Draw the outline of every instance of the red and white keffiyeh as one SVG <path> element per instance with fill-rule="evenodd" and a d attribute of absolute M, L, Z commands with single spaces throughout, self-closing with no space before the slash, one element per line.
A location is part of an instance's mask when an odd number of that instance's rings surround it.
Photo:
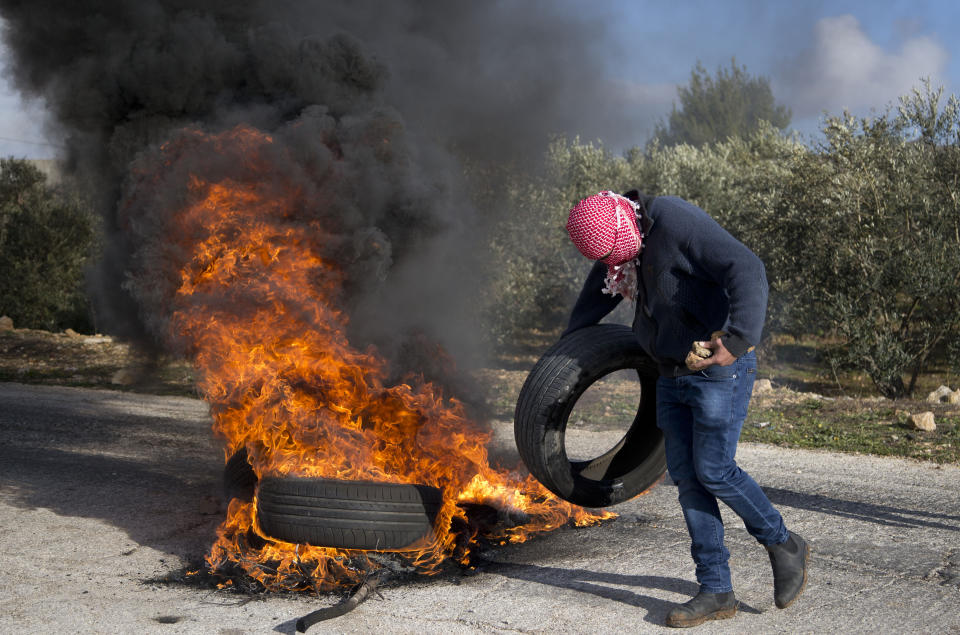
<path fill-rule="evenodd" d="M 637 261 L 642 245 L 643 235 L 638 226 L 638 204 L 611 191 L 603 191 L 580 201 L 570 212 L 566 228 L 573 243 L 584 256 L 592 260 L 600 260 L 607 264 L 608 270 L 604 292 L 612 295 L 618 293 L 630 300 L 635 300 L 637 284 Z"/>

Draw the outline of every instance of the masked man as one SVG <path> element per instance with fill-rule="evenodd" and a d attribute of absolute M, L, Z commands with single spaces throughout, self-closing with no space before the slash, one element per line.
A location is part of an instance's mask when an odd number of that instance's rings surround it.
<path fill-rule="evenodd" d="M 767 285 L 762 261 L 698 207 L 677 197 L 647 197 L 634 190 L 622 196 L 606 191 L 584 199 L 570 211 L 567 230 L 578 251 L 595 262 L 573 311 L 566 333 L 597 323 L 625 297 L 636 302 L 633 329 L 646 352 L 658 363 L 660 376 L 657 383 L 657 424 L 664 434 L 668 472 L 678 488 L 679 500 L 687 526 L 700 589 L 694 598 L 670 611 L 667 626 L 695 626 L 707 620 L 734 617 L 738 605 L 733 592 L 718 499 L 739 515 L 749 532 L 768 552 L 773 569 L 775 606 L 786 609 L 805 587 L 810 549 L 804 539 L 787 529 L 781 516 L 757 484 L 734 460 L 741 428 L 746 416 L 756 374 L 755 346 L 760 339 L 766 311 Z M 695 341 L 710 349 L 710 357 L 686 359 Z"/>

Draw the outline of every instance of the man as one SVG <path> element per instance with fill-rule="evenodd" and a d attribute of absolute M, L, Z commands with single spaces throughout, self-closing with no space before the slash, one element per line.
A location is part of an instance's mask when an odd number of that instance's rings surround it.
<path fill-rule="evenodd" d="M 678 488 L 679 500 L 688 529 L 700 590 L 694 598 L 670 611 L 667 626 L 695 626 L 707 620 L 733 617 L 738 605 L 733 592 L 718 500 L 722 501 L 740 516 L 750 534 L 766 547 L 773 567 L 775 606 L 786 609 L 805 587 L 810 548 L 802 538 L 786 529 L 782 518 L 755 481 L 733 460 L 756 374 L 755 346 L 760 339 L 766 311 L 767 285 L 762 261 L 699 208 L 677 197 L 647 197 L 634 190 L 622 196 L 607 191 L 583 200 L 571 210 L 566 230 L 583 256 L 596 260 L 573 310 L 567 332 L 597 323 L 625 297 L 637 302 L 633 328 L 646 352 L 658 363 L 660 375 L 657 384 L 657 424 L 664 434 L 668 472 Z M 707 358 L 686 358 L 697 340 L 713 353 Z"/>

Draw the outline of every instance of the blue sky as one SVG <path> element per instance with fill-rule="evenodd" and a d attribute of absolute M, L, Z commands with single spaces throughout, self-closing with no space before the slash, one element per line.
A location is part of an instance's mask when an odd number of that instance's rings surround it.
<path fill-rule="evenodd" d="M 863 116 L 892 102 L 926 76 L 949 93 L 960 93 L 960 5 L 948 0 L 882 2 L 875 0 L 764 2 L 758 0 L 704 1 L 557 0 L 571 15 L 603 19 L 608 25 L 611 46 L 605 69 L 613 93 L 634 116 L 633 128 L 603 142 L 617 149 L 644 142 L 657 122 L 667 114 L 676 98 L 676 86 L 686 84 L 692 67 L 699 60 L 711 72 L 735 59 L 752 73 L 769 77 L 776 97 L 793 110 L 793 127 L 808 136 L 815 135 L 822 111 L 838 113 L 845 108 Z M 43 103 L 22 101 L 4 81 L 0 81 L 0 156 L 47 158 L 55 156 L 57 139 L 43 136 Z M 590 136 L 591 127 L 585 123 L 583 129 L 571 132 Z M 0 64 L 7 58 L 0 52 Z"/>
<path fill-rule="evenodd" d="M 960 93 L 960 4 L 949 0 L 897 2 L 851 0 L 826 2 L 808 1 L 715 1 L 635 2 L 623 1 L 598 4 L 624 39 L 633 38 L 636 45 L 609 58 L 610 75 L 620 78 L 631 93 L 637 109 L 644 112 L 647 127 L 640 136 L 646 135 L 676 99 L 676 86 L 687 83 L 692 66 L 699 60 L 711 72 L 735 59 L 753 74 L 763 75 L 771 81 L 775 97 L 794 111 L 792 127 L 809 136 L 816 134 L 823 110 L 836 115 L 846 108 L 862 116 L 881 109 L 918 84 L 922 77 L 928 77 L 948 93 Z M 572 11 L 584 11 L 584 2 L 568 0 Z"/>

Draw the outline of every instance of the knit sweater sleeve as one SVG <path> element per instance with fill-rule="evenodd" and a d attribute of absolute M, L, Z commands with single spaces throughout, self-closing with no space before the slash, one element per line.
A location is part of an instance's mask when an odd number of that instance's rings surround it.
<path fill-rule="evenodd" d="M 751 350 L 760 342 L 765 319 L 768 296 L 768 286 L 763 263 L 751 250 L 737 240 L 713 220 L 709 219 L 689 235 L 687 247 L 688 257 L 700 270 L 701 275 L 705 275 L 725 289 L 729 300 L 729 318 L 726 328 L 727 334 L 722 339 L 724 345 L 732 355 L 739 357 Z"/>
<path fill-rule="evenodd" d="M 593 266 L 585 281 L 583 287 L 574 307 L 567 327 L 562 336 L 584 327 L 596 324 L 616 307 L 623 298 L 619 294 L 611 295 L 603 293 L 604 284 L 607 271 L 606 263 L 596 261 Z"/>

